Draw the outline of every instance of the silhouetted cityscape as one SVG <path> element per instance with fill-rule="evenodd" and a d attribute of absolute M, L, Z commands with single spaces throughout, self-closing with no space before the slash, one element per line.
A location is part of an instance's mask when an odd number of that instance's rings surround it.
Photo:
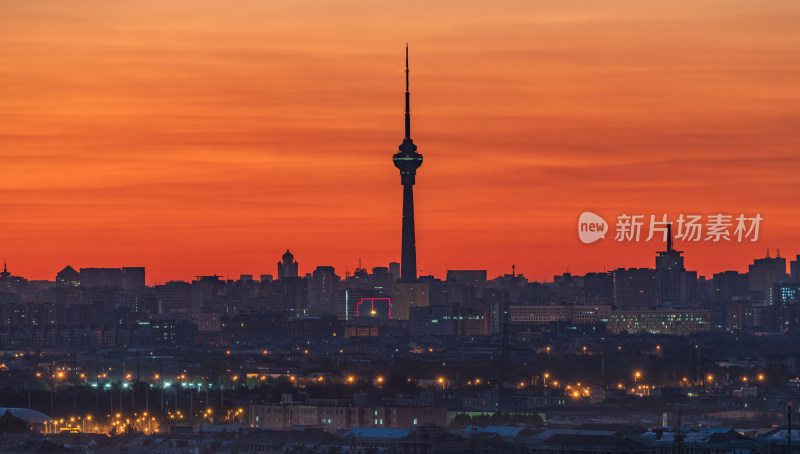
<path fill-rule="evenodd" d="M 669 224 L 663 251 L 655 251 L 653 268 L 620 268 L 577 275 L 563 273 L 546 282 L 530 281 L 511 264 L 510 273 L 492 277 L 482 269 L 450 269 L 445 276 L 418 275 L 413 188 L 422 157 L 411 138 L 408 51 L 406 47 L 405 136 L 392 162 L 400 170 L 403 193 L 401 260 L 369 268 L 360 263 L 351 274 L 323 264 L 303 266 L 291 251 L 275 251 L 275 274 L 242 275 L 236 280 L 212 274 L 147 286 L 145 266 L 64 268 L 50 280 L 29 280 L 13 273 L 13 261 L 0 272 L 0 346 L 4 354 L 0 370 L 2 452 L 181 453 L 453 453 L 686 453 L 698 454 L 799 452 L 792 444 L 791 401 L 800 395 L 800 255 L 788 261 L 778 252 L 754 259 L 747 273 L 725 270 L 706 277 L 686 268 L 683 252 L 675 249 Z"/>
<path fill-rule="evenodd" d="M 636 453 L 672 448 L 685 436 L 707 448 L 736 442 L 755 452 L 765 452 L 786 441 L 786 432 L 720 431 L 727 423 L 769 428 L 781 423 L 784 408 L 800 391 L 797 366 L 800 328 L 800 255 L 789 262 L 778 253 L 753 260 L 748 272 L 722 271 L 707 278 L 685 268 L 683 255 L 669 243 L 655 257 L 654 268 L 619 268 L 614 271 L 556 275 L 551 282 L 532 282 L 516 272 L 489 278 L 485 270 L 448 270 L 447 275 L 403 279 L 399 262 L 339 275 L 332 266 L 318 266 L 306 273 L 288 249 L 276 264 L 275 274 L 224 279 L 214 274 L 147 287 L 144 267 L 61 269 L 51 281 L 29 281 L 5 268 L 0 275 L 0 345 L 5 352 L 3 401 L 45 433 L 171 433 L 173 438 L 220 443 L 270 444 L 325 443 L 335 446 L 394 446 L 400 443 L 429 446 L 501 446 L 503 450 L 519 449 L 518 443 L 537 443 L 539 453 L 575 440 L 612 447 L 635 446 Z M 686 434 L 676 431 L 678 415 L 693 428 Z M 256 429 L 280 430 L 267 437 Z M 220 429 L 232 435 L 219 438 Z"/>

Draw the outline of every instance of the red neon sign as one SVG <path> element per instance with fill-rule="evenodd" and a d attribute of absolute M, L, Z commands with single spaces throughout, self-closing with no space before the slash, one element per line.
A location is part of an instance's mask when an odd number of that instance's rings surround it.
<path fill-rule="evenodd" d="M 356 317 L 360 317 L 360 306 L 363 304 L 369 304 L 369 313 L 368 315 L 373 317 L 377 314 L 375 308 L 375 303 L 378 302 L 378 303 L 385 302 L 388 306 L 388 315 L 391 320 L 391 298 L 361 298 L 356 307 Z"/>

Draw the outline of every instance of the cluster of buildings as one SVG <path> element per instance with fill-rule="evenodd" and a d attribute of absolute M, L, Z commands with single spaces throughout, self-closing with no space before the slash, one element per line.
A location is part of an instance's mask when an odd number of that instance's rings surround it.
<path fill-rule="evenodd" d="M 789 263 L 781 256 L 757 258 L 746 273 L 724 271 L 707 280 L 684 268 L 682 253 L 669 246 L 656 257 L 654 268 L 618 269 L 609 272 L 554 276 L 553 282 L 529 282 L 523 275 L 513 272 L 489 280 L 485 270 L 449 270 L 445 279 L 428 276 L 415 277 L 413 282 L 404 282 L 398 262 L 368 270 L 360 266 L 343 277 L 331 266 L 319 266 L 301 277 L 298 263 L 288 250 L 277 264 L 277 275 L 244 276 L 227 280 L 217 276 L 199 276 L 191 282 L 175 281 L 147 287 L 144 267 L 62 269 L 52 281 L 30 281 L 11 274 L 6 267 L 0 275 L 0 347 L 21 348 L 176 345 L 249 343 L 265 335 L 264 325 L 272 327 L 267 334 L 289 336 L 373 336 L 388 330 L 415 337 L 492 335 L 507 329 L 514 331 L 587 331 L 595 333 L 642 333 L 683 335 L 719 331 L 779 332 L 797 330 L 800 325 L 800 281 L 797 258 Z"/>

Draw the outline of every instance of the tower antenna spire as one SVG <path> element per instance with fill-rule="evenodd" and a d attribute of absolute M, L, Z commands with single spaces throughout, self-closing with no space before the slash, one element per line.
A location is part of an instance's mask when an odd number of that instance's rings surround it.
<path fill-rule="evenodd" d="M 409 78 L 409 74 L 408 47 L 408 43 L 406 43 L 406 61 L 405 70 L 406 80 L 405 103 L 405 138 L 410 140 L 410 101 Z"/>

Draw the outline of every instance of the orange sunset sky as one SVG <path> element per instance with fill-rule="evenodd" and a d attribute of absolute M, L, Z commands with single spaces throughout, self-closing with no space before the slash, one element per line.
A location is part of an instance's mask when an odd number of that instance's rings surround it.
<path fill-rule="evenodd" d="M 599 0 L 545 1 L 203 0 L 39 0 L 0 2 L 0 255 L 8 258 L 10 272 L 32 279 L 52 279 L 63 266 L 146 266 L 148 284 L 202 275 L 275 274 L 278 257 L 290 247 L 305 274 L 318 265 L 334 265 L 340 275 L 362 263 L 369 268 L 400 258 L 402 185 L 391 159 L 402 139 L 404 45 L 410 42 L 413 138 L 425 158 L 415 186 L 418 262 L 423 274 L 443 276 L 446 269 L 488 269 L 490 277 L 516 269 L 531 279 L 550 280 L 554 274 L 651 265 L 661 242 L 620 243 L 608 238 L 588 246 L 577 240 L 577 218 L 586 209 L 614 220 L 618 214 L 760 214 L 764 219 L 757 243 L 676 243 L 685 252 L 687 268 L 706 276 L 723 269 L 743 270 L 768 248 L 790 258 L 800 253 L 798 202 L 800 194 L 800 3 L 796 0 Z"/>

